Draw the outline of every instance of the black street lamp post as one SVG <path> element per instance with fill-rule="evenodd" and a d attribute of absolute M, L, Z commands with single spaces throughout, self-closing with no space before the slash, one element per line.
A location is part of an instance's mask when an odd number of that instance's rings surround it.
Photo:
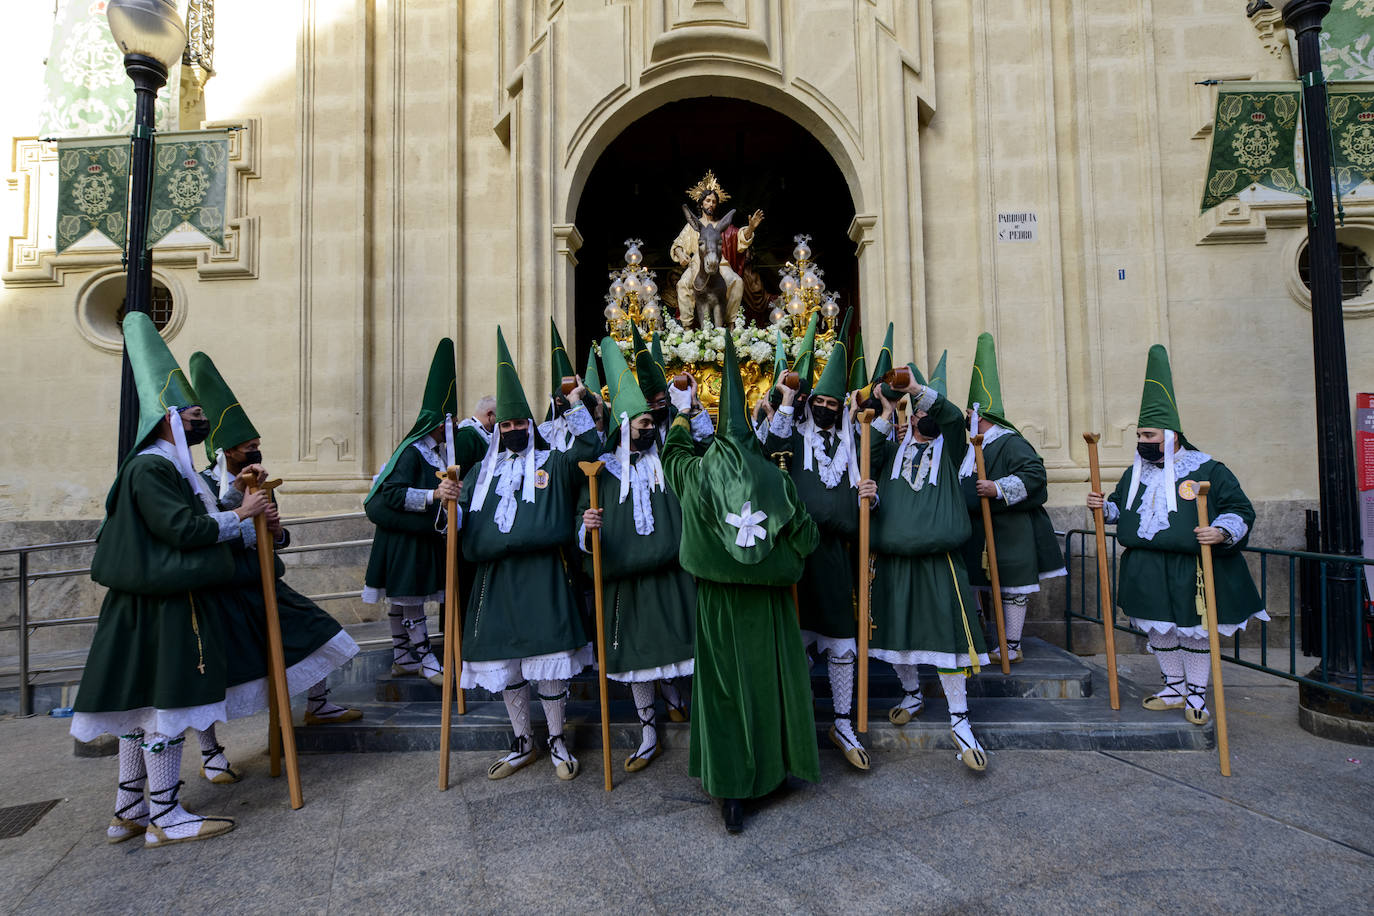
<path fill-rule="evenodd" d="M 1308 213 L 1308 244 L 1313 332 L 1320 510 L 1320 544 L 1323 553 L 1359 556 L 1360 544 L 1353 437 L 1333 196 L 1326 91 L 1320 57 L 1321 22 L 1332 6 L 1330 0 L 1289 0 L 1281 10 L 1285 23 L 1296 35 L 1299 71 L 1302 82 L 1304 148 L 1312 198 Z M 1324 650 L 1327 671 L 1332 680 L 1351 681 L 1356 670 L 1356 632 L 1361 623 L 1355 564 L 1337 564 L 1326 573 L 1327 641 Z"/>
<path fill-rule="evenodd" d="M 147 225 L 150 211 L 155 104 L 159 90 L 166 84 L 170 66 L 180 59 L 186 42 L 186 30 L 171 0 L 110 0 L 107 15 L 113 37 L 124 53 L 124 68 L 135 86 L 136 102 L 130 165 L 131 181 L 127 233 L 125 314 L 150 311 L 152 291 L 151 253 L 147 249 Z M 139 408 L 130 362 L 125 351 L 122 364 L 117 462 L 121 462 L 135 445 Z"/>

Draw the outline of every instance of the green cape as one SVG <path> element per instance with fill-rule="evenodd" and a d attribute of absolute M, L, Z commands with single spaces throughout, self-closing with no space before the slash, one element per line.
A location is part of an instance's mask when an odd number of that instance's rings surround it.
<path fill-rule="evenodd" d="M 532 419 L 533 415 L 526 398 L 524 390 L 505 341 L 501 327 L 497 328 L 497 346 L 496 395 L 495 419 L 498 424 L 508 420 Z"/>
<path fill-rule="evenodd" d="M 446 416 L 457 415 L 456 374 L 455 347 L 452 340 L 446 337 L 440 341 L 434 353 L 417 419 L 408 433 L 391 455 L 383 469 L 378 475 L 364 501 L 365 505 L 376 494 L 382 483 L 386 481 L 404 450 L 444 422 Z"/>
<path fill-rule="evenodd" d="M 233 392 L 224 380 L 209 356 L 198 350 L 190 357 L 189 368 L 193 386 L 201 401 L 201 405 L 210 423 L 210 433 L 204 444 L 207 457 L 211 463 L 216 462 L 216 449 L 229 449 L 260 436 Z"/>
<path fill-rule="evenodd" d="M 990 333 L 984 332 L 978 338 L 966 407 L 970 409 L 977 403 L 979 415 L 999 425 L 1015 429 L 1007 420 L 1001 393 L 994 340 Z"/>
<path fill-rule="evenodd" d="M 765 457 L 761 445 L 749 424 L 737 358 L 733 346 L 726 346 L 718 432 L 701 460 L 701 506 L 706 515 L 706 527 L 719 539 L 727 554 L 743 565 L 755 565 L 765 560 L 776 544 L 778 535 L 791 520 L 797 509 L 782 471 Z M 741 514 L 747 502 L 752 513 L 763 513 L 765 517 L 754 522 L 766 532 L 751 548 L 735 543 L 741 528 L 727 521 L 727 515 Z"/>

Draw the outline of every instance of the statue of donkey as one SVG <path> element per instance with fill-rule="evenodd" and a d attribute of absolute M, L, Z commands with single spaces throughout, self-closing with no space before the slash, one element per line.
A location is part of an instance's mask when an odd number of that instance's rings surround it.
<path fill-rule="evenodd" d="M 731 209 L 718 220 L 712 221 L 699 218 L 684 204 L 683 209 L 689 223 L 698 235 L 697 247 L 699 266 L 692 284 L 696 319 L 699 327 L 708 316 L 717 327 L 727 327 L 735 316 L 728 314 L 728 299 L 726 282 L 719 272 L 722 255 L 723 228 L 730 226 L 735 210 Z"/>

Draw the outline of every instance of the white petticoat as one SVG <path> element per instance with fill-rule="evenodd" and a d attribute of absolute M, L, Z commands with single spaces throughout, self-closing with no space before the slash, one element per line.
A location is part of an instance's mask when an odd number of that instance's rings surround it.
<path fill-rule="evenodd" d="M 607 673 L 607 679 L 624 683 L 631 683 L 650 682 L 660 680 L 671 680 L 679 677 L 690 676 L 694 671 L 694 659 L 690 659 L 655 668 L 634 670 L 625 672 Z"/>
<path fill-rule="evenodd" d="M 1148 633 L 1166 633 L 1175 632 L 1182 637 L 1204 639 L 1208 637 L 1207 628 L 1203 624 L 1187 627 L 1179 627 L 1173 622 L 1133 618 L 1129 618 L 1132 626 Z M 1238 624 L 1218 624 L 1218 634 L 1223 637 L 1230 637 L 1239 631 L 1244 631 L 1251 620 L 1271 621 L 1266 610 L 1262 609 Z"/>
<path fill-rule="evenodd" d="M 969 655 L 921 650 L 904 651 L 880 649 L 870 649 L 869 656 L 892 664 L 910 665 L 927 664 L 943 670 L 952 670 L 974 667 Z M 984 652 L 977 655 L 977 663 L 981 668 L 989 664 L 988 657 Z"/>
<path fill-rule="evenodd" d="M 568 650 L 531 657 L 484 661 L 463 661 L 460 686 L 465 689 L 480 687 L 494 693 L 499 693 L 507 687 L 522 680 L 531 681 L 568 680 L 592 663 L 594 657 L 593 644 L 589 643 L 576 650 Z"/>
<path fill-rule="evenodd" d="M 857 654 L 857 643 L 856 638 L 832 638 L 807 630 L 801 630 L 803 647 L 809 647 L 813 644 L 817 646 L 817 654 L 829 653 L 832 658 L 842 658 L 847 654 L 853 656 Z"/>

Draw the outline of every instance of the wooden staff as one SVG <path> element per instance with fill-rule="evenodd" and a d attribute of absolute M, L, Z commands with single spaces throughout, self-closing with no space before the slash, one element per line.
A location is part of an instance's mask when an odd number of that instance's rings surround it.
<path fill-rule="evenodd" d="M 457 517 L 457 501 L 448 498 L 444 502 L 447 515 L 445 573 L 445 611 L 443 659 L 443 692 L 441 706 L 441 756 L 439 772 L 439 789 L 444 792 L 448 787 L 454 688 L 461 669 L 461 617 L 458 607 L 458 581 L 457 560 L 459 532 L 454 521 Z M 437 477 L 457 482 L 459 468 L 450 465 L 446 471 L 435 472 Z M 466 715 L 465 693 L 460 685 L 457 689 L 458 715 Z"/>
<path fill-rule="evenodd" d="M 1099 508 L 1093 510 L 1095 528 L 1101 617 L 1104 623 L 1104 633 L 1110 705 L 1113 710 L 1120 710 L 1120 704 L 1114 636 L 1115 616 L 1110 587 L 1106 554 L 1105 524 L 1103 510 Z M 1082 433 L 1088 447 L 1091 487 L 1094 492 L 1102 492 L 1097 443 L 1101 437 L 1095 433 Z"/>
<path fill-rule="evenodd" d="M 270 723 L 269 746 L 273 735 L 278 735 L 285 759 L 291 807 L 296 810 L 304 806 L 285 669 L 284 655 L 275 585 L 274 553 L 272 537 L 268 530 L 266 515 L 261 513 L 254 517 L 259 562 L 265 607 L 269 654 L 269 704 L 276 718 L 275 723 Z M 279 479 L 249 489 L 250 493 L 262 491 L 269 493 L 282 483 Z"/>
<path fill-rule="evenodd" d="M 989 577 L 999 648 L 1001 672 L 1005 675 L 1010 674 L 1010 662 L 1006 637 L 1005 622 L 1000 585 L 1000 576 L 997 563 L 990 500 L 986 497 L 980 496 L 980 500 L 989 570 Z M 983 434 L 978 434 L 971 437 L 971 442 L 974 449 L 978 481 L 986 480 L 985 462 L 982 448 Z"/>
<path fill-rule="evenodd" d="M 605 628 L 604 617 L 601 546 L 601 530 L 591 529 L 595 609 L 595 618 L 599 692 L 603 751 L 604 789 L 609 792 L 613 787 L 611 761 L 607 674 L 604 639 Z M 605 464 L 601 461 L 579 462 L 579 467 L 587 475 L 590 494 L 590 508 L 599 510 L 598 489 L 598 473 Z M 623 473 L 629 473 L 628 467 Z"/>
<path fill-rule="evenodd" d="M 871 579 L 869 574 L 870 552 L 870 504 L 866 498 L 859 503 L 859 565 L 857 637 L 857 709 L 856 728 L 861 734 L 868 731 L 868 710 L 869 680 L 868 653 L 871 613 Z M 873 410 L 867 409 L 859 412 L 857 416 L 861 428 L 860 463 L 860 476 L 864 481 L 871 478 L 871 423 L 875 414 Z"/>
<path fill-rule="evenodd" d="M 1221 655 L 1211 545 L 1201 544 L 1201 561 L 1203 576 L 1211 674 L 1216 710 L 1216 729 L 1221 775 L 1229 777 L 1231 773 L 1225 702 L 1221 666 Z M 1210 487 L 1210 482 L 1200 482 L 1198 486 L 1197 504 L 1199 524 L 1205 526 L 1209 524 L 1207 497 Z"/>

